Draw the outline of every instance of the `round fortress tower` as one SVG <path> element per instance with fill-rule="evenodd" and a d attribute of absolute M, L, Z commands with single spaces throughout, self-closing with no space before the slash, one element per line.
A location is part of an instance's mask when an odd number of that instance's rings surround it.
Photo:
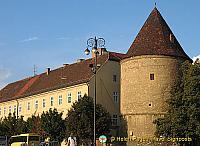
<path fill-rule="evenodd" d="M 179 69 L 180 63 L 185 60 L 190 60 L 190 59 L 183 50 L 167 24 L 157 9 L 158 8 L 154 8 L 133 43 L 129 49 L 127 53 L 127 57 L 121 61 L 121 96 L 120 107 L 121 113 L 127 123 L 127 132 L 128 136 L 145 137 L 150 137 L 154 136 L 155 128 L 153 121 L 157 118 L 165 114 L 166 110 L 165 107 L 165 100 L 169 95 L 169 91 L 173 84 Z"/>

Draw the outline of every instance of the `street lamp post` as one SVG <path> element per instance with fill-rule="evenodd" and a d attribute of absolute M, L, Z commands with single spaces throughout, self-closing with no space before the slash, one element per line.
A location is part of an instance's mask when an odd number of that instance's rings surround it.
<path fill-rule="evenodd" d="M 96 38 L 96 36 L 93 38 L 89 38 L 87 41 L 87 47 L 85 51 L 85 54 L 88 55 L 90 54 L 90 50 L 87 48 L 92 48 L 91 52 L 92 51 L 95 54 L 94 59 L 94 64 L 92 70 L 94 74 L 94 130 L 93 128 L 94 134 L 94 146 L 96 146 L 96 114 L 95 116 L 96 112 L 96 89 L 97 91 L 96 86 L 96 81 L 97 65 L 97 56 L 99 52 L 98 51 L 97 47 L 104 47 L 105 43 L 105 40 L 102 38 Z"/>

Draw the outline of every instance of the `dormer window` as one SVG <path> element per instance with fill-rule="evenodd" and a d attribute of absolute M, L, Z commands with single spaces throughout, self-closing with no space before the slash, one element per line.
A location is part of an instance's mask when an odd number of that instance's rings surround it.
<path fill-rule="evenodd" d="M 171 32 L 170 35 L 170 42 L 174 43 L 174 36 Z"/>

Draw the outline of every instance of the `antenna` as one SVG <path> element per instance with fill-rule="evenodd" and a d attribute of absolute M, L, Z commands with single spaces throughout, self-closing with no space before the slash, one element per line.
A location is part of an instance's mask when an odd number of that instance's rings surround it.
<path fill-rule="evenodd" d="M 155 1 L 155 6 L 156 8 L 157 4 Z"/>
<path fill-rule="evenodd" d="M 34 66 L 33 73 L 35 77 L 37 74 L 37 66 L 35 64 Z"/>

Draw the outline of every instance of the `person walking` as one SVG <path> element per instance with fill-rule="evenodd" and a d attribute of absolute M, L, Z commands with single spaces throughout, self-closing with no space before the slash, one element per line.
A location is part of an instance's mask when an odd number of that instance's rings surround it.
<path fill-rule="evenodd" d="M 70 135 L 70 138 L 69 136 L 66 144 L 68 146 L 77 146 L 77 143 L 76 138 L 73 134 L 72 132 Z"/>

